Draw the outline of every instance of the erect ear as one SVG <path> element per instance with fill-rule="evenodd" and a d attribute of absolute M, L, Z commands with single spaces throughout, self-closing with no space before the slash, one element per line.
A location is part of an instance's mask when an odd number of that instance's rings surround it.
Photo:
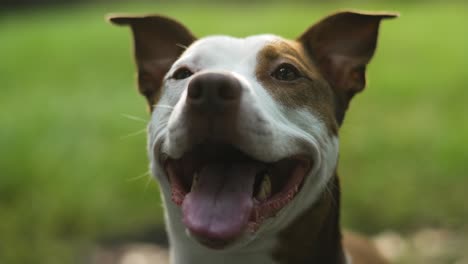
<path fill-rule="evenodd" d="M 366 66 L 372 57 L 376 47 L 379 25 L 381 20 L 387 18 L 394 18 L 399 14 L 382 12 L 368 13 L 364 12 L 344 11 L 329 16 L 312 26 L 301 35 L 298 39 L 302 44 L 318 67 L 323 76 L 329 83 L 335 91 L 338 97 L 338 103 L 341 108 L 342 113 L 337 113 L 340 120 L 342 118 L 351 98 L 357 93 L 363 90 L 365 86 L 365 72 Z"/>
<path fill-rule="evenodd" d="M 138 70 L 138 85 L 140 93 L 145 96 L 149 104 L 150 110 L 152 110 L 159 97 L 161 87 L 163 78 L 171 66 L 188 46 L 196 39 L 188 29 L 178 22 L 169 18 L 156 15 L 144 16 L 111 15 L 107 17 L 113 24 L 120 25 L 130 25 L 133 33 L 135 58 Z"/>

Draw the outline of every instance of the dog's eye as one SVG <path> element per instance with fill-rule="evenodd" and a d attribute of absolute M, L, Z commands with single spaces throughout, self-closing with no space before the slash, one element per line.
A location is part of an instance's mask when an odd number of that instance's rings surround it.
<path fill-rule="evenodd" d="M 298 69 L 292 65 L 288 63 L 284 63 L 280 65 L 276 68 L 276 70 L 270 75 L 274 78 L 281 81 L 293 81 L 301 77 L 301 76 Z"/>
<path fill-rule="evenodd" d="M 193 75 L 193 72 L 189 69 L 185 67 L 182 67 L 175 71 L 172 77 L 173 78 L 177 80 L 180 80 L 185 79 Z"/>

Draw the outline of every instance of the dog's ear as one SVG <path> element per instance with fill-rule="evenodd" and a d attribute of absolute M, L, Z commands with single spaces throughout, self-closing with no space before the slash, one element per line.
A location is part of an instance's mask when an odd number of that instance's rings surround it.
<path fill-rule="evenodd" d="M 140 93 L 145 96 L 149 104 L 150 110 L 152 110 L 159 97 L 163 78 L 171 66 L 189 45 L 196 40 L 192 33 L 184 26 L 175 20 L 157 15 L 143 16 L 109 15 L 108 20 L 114 24 L 119 25 L 128 25 L 132 28 L 134 43 L 134 53 L 138 71 L 138 84 Z"/>
<path fill-rule="evenodd" d="M 397 13 L 378 12 L 372 13 L 348 11 L 336 13 L 325 18 L 309 28 L 298 39 L 302 44 L 314 63 L 319 67 L 319 70 L 335 91 L 342 109 L 342 113 L 337 113 L 341 123 L 345 111 L 351 98 L 365 87 L 365 72 L 366 66 L 372 57 L 376 47 L 379 25 L 382 19 L 398 17 Z"/>

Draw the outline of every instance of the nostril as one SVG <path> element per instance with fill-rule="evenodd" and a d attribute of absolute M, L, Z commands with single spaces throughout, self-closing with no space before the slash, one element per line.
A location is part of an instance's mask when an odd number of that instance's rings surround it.
<path fill-rule="evenodd" d="M 218 87 L 218 96 L 223 100 L 236 100 L 240 95 L 240 87 L 237 87 L 236 83 L 232 83 L 234 84 L 229 84 L 225 86 Z"/>
<path fill-rule="evenodd" d="M 191 85 L 188 90 L 187 95 L 190 99 L 197 100 L 201 99 L 203 95 L 203 87 L 198 85 Z"/>
<path fill-rule="evenodd" d="M 188 104 L 192 107 L 207 109 L 233 108 L 240 101 L 242 89 L 241 84 L 235 77 L 228 74 L 220 73 L 205 73 L 195 76 L 188 85 L 186 99 Z"/>

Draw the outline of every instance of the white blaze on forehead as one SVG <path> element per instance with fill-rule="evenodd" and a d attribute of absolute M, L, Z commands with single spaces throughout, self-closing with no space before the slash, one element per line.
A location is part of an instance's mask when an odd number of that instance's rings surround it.
<path fill-rule="evenodd" d="M 194 71 L 205 70 L 222 70 L 234 72 L 242 74 L 254 75 L 254 70 L 256 65 L 257 55 L 262 48 L 268 43 L 282 39 L 274 35 L 257 35 L 245 38 L 238 38 L 226 36 L 213 36 L 204 38 L 197 41 L 186 50 L 181 57 L 173 66 L 170 72 L 182 66 L 186 66 L 190 68 Z"/>

